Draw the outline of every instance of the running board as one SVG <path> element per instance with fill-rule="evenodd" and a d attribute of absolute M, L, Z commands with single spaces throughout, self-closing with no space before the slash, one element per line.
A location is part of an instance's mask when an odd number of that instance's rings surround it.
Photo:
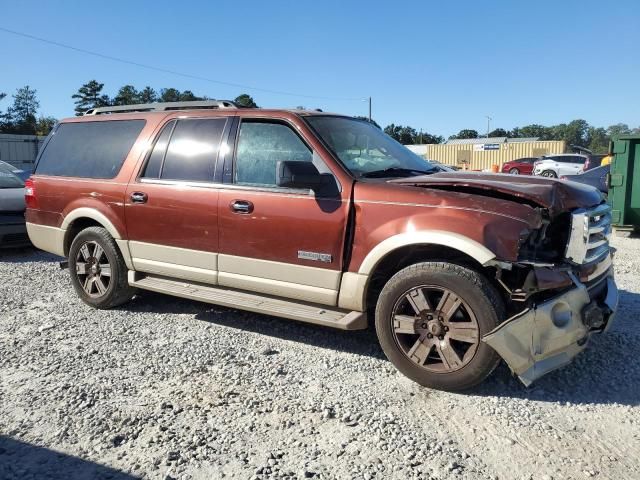
<path fill-rule="evenodd" d="M 344 330 L 354 330 L 365 329 L 367 325 L 366 314 L 361 312 L 341 310 L 329 307 L 306 303 L 287 300 L 221 287 L 212 286 L 155 276 L 142 274 L 134 271 L 128 271 L 128 283 L 134 287 L 184 298 L 252 312 L 291 319 Z"/>

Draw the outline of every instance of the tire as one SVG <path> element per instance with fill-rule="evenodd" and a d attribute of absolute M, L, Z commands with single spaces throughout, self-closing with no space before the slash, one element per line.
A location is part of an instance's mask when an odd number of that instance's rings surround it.
<path fill-rule="evenodd" d="M 127 278 L 127 267 L 113 237 L 103 227 L 90 227 L 81 231 L 73 240 L 69 253 L 69 269 L 73 286 L 79 297 L 86 303 L 98 309 L 109 309 L 123 304 L 130 300 L 135 293 L 135 289 L 129 286 Z"/>
<path fill-rule="evenodd" d="M 557 174 L 554 171 L 550 170 L 546 170 L 541 173 L 541 176 L 549 178 L 557 178 Z"/>
<path fill-rule="evenodd" d="M 409 266 L 395 274 L 383 288 L 377 302 L 375 318 L 376 332 L 381 346 L 386 356 L 401 373 L 423 386 L 442 390 L 457 391 L 468 389 L 478 384 L 491 374 L 500 361 L 499 355 L 480 338 L 495 328 L 504 318 L 504 305 L 496 289 L 480 274 L 472 270 L 452 263 L 426 262 Z M 419 296 L 418 291 L 422 292 L 422 301 Z M 459 307 L 453 310 L 460 299 Z"/>
<path fill-rule="evenodd" d="M 509 173 L 513 175 L 519 175 L 520 173 L 519 169 L 517 168 L 513 168 L 509 170 Z"/>

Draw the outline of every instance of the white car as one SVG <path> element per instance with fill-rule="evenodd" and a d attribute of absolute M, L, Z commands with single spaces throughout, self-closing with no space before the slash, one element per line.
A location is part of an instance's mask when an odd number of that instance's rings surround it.
<path fill-rule="evenodd" d="M 588 159 L 588 156 L 579 154 L 554 154 L 541 157 L 534 165 L 533 174 L 550 178 L 557 178 L 561 176 L 581 174 L 585 167 L 585 163 Z"/>

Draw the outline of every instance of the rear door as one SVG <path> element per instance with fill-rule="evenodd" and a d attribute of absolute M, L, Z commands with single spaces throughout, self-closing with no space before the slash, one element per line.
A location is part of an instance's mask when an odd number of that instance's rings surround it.
<path fill-rule="evenodd" d="M 561 177 L 561 175 L 572 175 L 579 174 L 583 170 L 585 158 L 581 156 L 575 155 L 566 155 L 564 156 L 556 157 L 559 159 L 558 168 L 558 173 Z"/>
<path fill-rule="evenodd" d="M 311 161 L 321 172 L 331 173 L 326 164 L 294 126 L 286 122 L 263 119 L 243 119 L 237 129 L 235 154 L 230 162 L 225 164 L 225 182 L 219 198 L 219 284 L 227 286 L 327 305 L 336 305 L 341 275 L 343 245 L 348 207 L 348 193 L 344 192 L 323 196 L 308 189 L 289 189 L 276 186 L 276 161 Z"/>
<path fill-rule="evenodd" d="M 215 168 L 229 122 L 226 117 L 175 119 L 165 124 L 159 133 L 136 179 L 131 182 L 127 188 L 125 212 L 129 242 L 133 265 L 136 270 L 215 284 L 217 280 L 218 226 L 217 202 L 219 194 Z"/>

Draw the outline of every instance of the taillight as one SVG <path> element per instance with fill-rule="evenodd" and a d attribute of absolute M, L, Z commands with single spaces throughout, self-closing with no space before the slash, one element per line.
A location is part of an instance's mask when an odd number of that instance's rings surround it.
<path fill-rule="evenodd" d="M 585 159 L 583 170 L 585 171 L 589 169 L 590 161 L 588 157 L 587 159 Z"/>
<path fill-rule="evenodd" d="M 38 204 L 36 196 L 36 192 L 34 182 L 31 178 L 30 178 L 25 181 L 24 193 L 25 191 L 25 202 L 27 208 L 38 209 Z"/>

